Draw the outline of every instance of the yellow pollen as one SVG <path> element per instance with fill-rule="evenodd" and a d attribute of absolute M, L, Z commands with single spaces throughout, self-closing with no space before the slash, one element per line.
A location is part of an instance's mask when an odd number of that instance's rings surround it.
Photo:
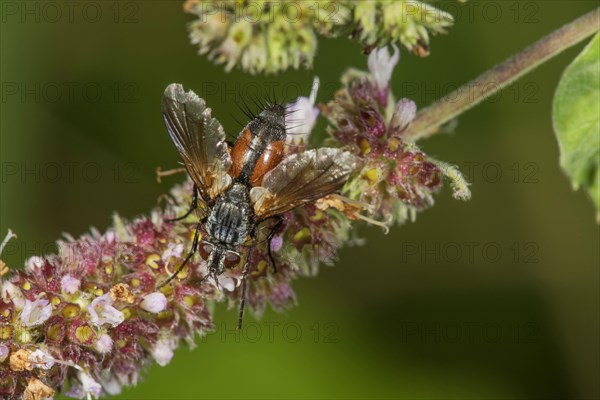
<path fill-rule="evenodd" d="M 195 301 L 193 296 L 188 295 L 183 298 L 184 304 L 189 307 L 191 307 L 194 305 Z"/>
<path fill-rule="evenodd" d="M 366 139 L 362 139 L 359 143 L 359 146 L 363 155 L 369 154 L 371 151 L 371 147 L 369 143 Z"/>
<path fill-rule="evenodd" d="M 154 269 L 158 269 L 159 265 L 158 267 L 157 261 L 158 261 L 162 258 L 157 254 L 150 254 L 146 259 L 145 263 L 151 268 Z"/>
<path fill-rule="evenodd" d="M 310 237 L 310 231 L 309 229 L 305 227 L 296 233 L 293 238 L 294 241 L 300 241 L 309 237 Z"/>
<path fill-rule="evenodd" d="M 84 325 L 79 327 L 75 329 L 75 335 L 78 340 L 83 343 L 87 343 L 94 335 L 92 328 L 86 325 Z"/>
<path fill-rule="evenodd" d="M 12 338 L 13 332 L 13 327 L 9 325 L 2 325 L 4 326 L 0 326 L 0 339 L 5 340 Z"/>
<path fill-rule="evenodd" d="M 22 286 L 23 289 L 25 290 L 29 290 L 31 289 L 31 285 L 30 283 L 26 281 Z"/>
<path fill-rule="evenodd" d="M 379 176 L 378 170 L 376 168 L 372 168 L 365 172 L 364 176 L 372 182 L 372 183 L 377 181 Z"/>
<path fill-rule="evenodd" d="M 46 334 L 49 339 L 53 340 L 58 340 L 61 326 L 58 322 L 48 327 Z"/>
<path fill-rule="evenodd" d="M 77 304 L 72 303 L 67 305 L 66 305 L 63 310 L 63 316 L 66 318 L 72 318 L 78 315 L 80 311 L 80 306 Z"/>

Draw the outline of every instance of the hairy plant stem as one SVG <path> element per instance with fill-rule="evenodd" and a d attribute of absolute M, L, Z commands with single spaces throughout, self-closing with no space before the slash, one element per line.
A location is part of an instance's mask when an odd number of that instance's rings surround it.
<path fill-rule="evenodd" d="M 506 87 L 519 78 L 554 56 L 585 39 L 599 30 L 600 20 L 600 9 L 599 7 L 546 36 L 537 42 L 466 84 L 420 111 L 405 133 L 406 137 L 416 140 L 431 136 L 440 131 L 439 127 Z"/>

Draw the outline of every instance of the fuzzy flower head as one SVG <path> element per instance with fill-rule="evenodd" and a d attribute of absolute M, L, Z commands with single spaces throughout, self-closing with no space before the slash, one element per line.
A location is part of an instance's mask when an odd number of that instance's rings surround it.
<path fill-rule="evenodd" d="M 371 0 L 353 2 L 353 20 L 354 26 L 353 35 L 362 43 L 364 50 L 368 53 L 373 49 L 392 43 L 400 43 L 407 49 L 422 57 L 427 56 L 429 52 L 430 33 L 435 34 L 444 34 L 454 21 L 451 15 L 424 2 L 412 0 Z"/>
<path fill-rule="evenodd" d="M 380 0 L 358 1 L 339 0 L 315 1 L 282 0 L 273 2 L 265 0 L 251 1 L 224 0 L 220 1 L 204 0 L 187 0 L 183 9 L 197 18 L 188 25 L 190 41 L 198 47 L 198 52 L 218 64 L 224 64 L 227 71 L 237 66 L 250 73 L 276 73 L 292 68 L 311 68 L 318 44 L 317 34 L 327 37 L 350 37 L 359 40 L 366 54 L 375 48 L 389 44 L 398 44 L 420 56 L 426 56 L 429 52 L 429 35 L 443 33 L 453 24 L 453 16 L 422 1 L 410 0 Z"/>
<path fill-rule="evenodd" d="M 430 158 L 418 148 L 416 144 L 405 138 L 403 134 L 416 114 L 416 104 L 408 99 L 394 100 L 390 85 L 393 69 L 398 59 L 398 49 L 394 48 L 393 56 L 385 47 L 372 52 L 368 59 L 369 72 L 349 71 L 342 79 L 344 86 L 336 95 L 335 99 L 323 107 L 323 112 L 332 124 L 328 129 L 334 140 L 340 146 L 348 147 L 363 160 L 363 167 L 359 174 L 346 185 L 345 192 L 349 197 L 370 205 L 370 216 L 388 225 L 394 222 L 401 222 L 414 216 L 415 211 L 428 207 L 433 204 L 433 194 L 441 188 L 443 175 L 450 175 L 445 165 Z M 453 187 L 460 176 L 455 174 L 451 176 Z M 466 183 L 460 187 L 467 191 Z"/>
<path fill-rule="evenodd" d="M 201 0 L 188 0 L 184 7 L 185 11 L 198 17 L 188 25 L 191 43 L 199 47 L 199 54 L 207 54 L 208 58 L 218 64 L 224 64 L 227 71 L 238 65 L 244 70 L 253 74 L 260 73 L 275 73 L 291 68 L 308 68 L 312 66 L 317 47 L 317 32 L 331 37 L 338 28 L 350 22 L 350 13 L 344 2 L 306 2 L 294 0 L 241 2 L 234 0 L 215 1 Z"/>

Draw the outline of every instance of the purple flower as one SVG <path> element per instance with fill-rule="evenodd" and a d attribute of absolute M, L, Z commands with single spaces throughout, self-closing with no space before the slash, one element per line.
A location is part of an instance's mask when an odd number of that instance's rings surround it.
<path fill-rule="evenodd" d="M 2 344 L 0 344 L 0 363 L 4 362 L 8 356 L 9 354 L 9 349 L 6 345 Z"/>

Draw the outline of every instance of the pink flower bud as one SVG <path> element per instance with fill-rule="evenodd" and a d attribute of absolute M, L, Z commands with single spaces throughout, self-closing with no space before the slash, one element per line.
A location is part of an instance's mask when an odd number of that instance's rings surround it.
<path fill-rule="evenodd" d="M 96 351 L 101 354 L 105 354 L 110 352 L 112 350 L 113 342 L 112 337 L 107 334 L 101 334 L 96 341 L 93 346 Z"/>
<path fill-rule="evenodd" d="M 159 313 L 165 309 L 167 304 L 167 300 L 163 293 L 158 292 L 154 292 L 149 294 L 145 296 L 140 305 L 141 308 L 149 312 L 154 313 Z"/>

